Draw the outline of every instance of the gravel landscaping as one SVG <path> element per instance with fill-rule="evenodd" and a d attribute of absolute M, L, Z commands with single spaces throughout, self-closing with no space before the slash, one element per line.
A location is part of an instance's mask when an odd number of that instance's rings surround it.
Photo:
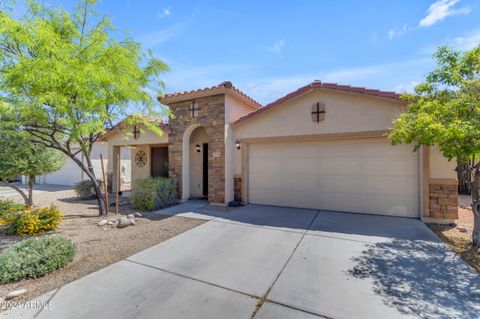
<path fill-rule="evenodd" d="M 459 213 L 458 211 L 459 218 L 455 221 L 456 225 L 442 225 L 428 224 L 431 230 L 453 250 L 458 254 L 473 268 L 480 273 L 480 250 L 472 246 L 472 241 L 471 237 L 473 228 L 473 212 L 469 209 L 459 207 Z"/>
<path fill-rule="evenodd" d="M 188 218 L 163 216 L 153 213 L 142 213 L 142 217 L 136 218 L 136 225 L 120 229 L 109 225 L 97 226 L 100 220 L 96 206 L 96 200 L 81 201 L 77 199 L 72 189 L 40 194 L 34 200 L 36 206 L 47 206 L 52 203 L 58 206 L 65 215 L 59 228 L 53 233 L 75 241 L 77 253 L 72 261 L 64 268 L 40 278 L 24 280 L 14 283 L 0 285 L 0 299 L 12 291 L 19 289 L 26 289 L 26 293 L 14 300 L 23 301 L 45 293 L 116 262 L 204 223 L 205 221 Z M 0 234 L 0 251 L 13 244 L 24 239 L 20 237 L 7 236 Z M 134 213 L 128 206 L 120 206 L 121 215 L 126 215 Z M 114 220 L 119 219 L 111 212 L 107 219 Z"/>

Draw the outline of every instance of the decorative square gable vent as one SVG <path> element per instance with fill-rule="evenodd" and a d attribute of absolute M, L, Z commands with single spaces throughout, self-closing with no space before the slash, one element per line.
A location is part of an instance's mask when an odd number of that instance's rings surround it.
<path fill-rule="evenodd" d="M 311 118 L 313 122 L 320 123 L 320 121 L 323 121 L 325 117 L 325 105 L 322 103 L 318 102 L 313 105 L 312 106 Z"/>

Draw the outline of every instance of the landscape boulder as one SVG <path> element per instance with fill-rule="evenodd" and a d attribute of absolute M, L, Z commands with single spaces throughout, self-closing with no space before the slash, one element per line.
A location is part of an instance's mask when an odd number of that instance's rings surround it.
<path fill-rule="evenodd" d="M 129 219 L 123 216 L 118 220 L 117 228 L 125 228 L 129 226 L 131 225 L 129 224 L 131 224 Z"/>

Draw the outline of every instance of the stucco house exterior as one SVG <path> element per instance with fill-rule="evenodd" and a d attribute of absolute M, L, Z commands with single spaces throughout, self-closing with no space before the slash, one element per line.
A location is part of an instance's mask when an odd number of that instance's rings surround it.
<path fill-rule="evenodd" d="M 175 116 L 167 122 L 157 119 L 149 119 L 162 127 L 165 133 L 159 137 L 143 127 L 119 125 L 102 139 L 108 146 L 108 171 L 113 172 L 116 157 L 123 147 L 131 150 L 131 180 L 148 176 L 169 176 L 178 180 L 180 197 L 183 201 L 193 197 L 206 197 L 212 205 L 226 205 L 234 199 L 248 203 L 419 218 L 429 221 L 450 222 L 457 217 L 458 196 L 455 163 L 444 158 L 435 147 L 423 147 L 415 153 L 410 145 L 392 146 L 387 137 L 393 122 L 407 107 L 397 93 L 316 81 L 265 106 L 259 104 L 228 82 L 202 89 L 165 95 L 158 100 L 169 107 Z"/>
<path fill-rule="evenodd" d="M 88 177 L 72 159 L 67 158 L 64 166 L 59 170 L 55 172 L 39 176 L 36 176 L 36 184 L 47 184 L 68 186 L 72 186 L 81 181 L 88 180 Z M 101 179 L 102 175 L 100 155 L 104 156 L 104 166 L 106 167 L 108 162 L 107 153 L 108 143 L 95 143 L 93 146 L 91 156 L 91 160 L 94 170 L 96 176 Z M 121 160 L 121 178 L 122 184 L 129 187 L 131 180 L 131 161 L 130 157 L 131 153 L 129 149 L 122 149 Z M 86 163 L 86 161 L 80 153 L 77 157 L 83 162 Z M 22 181 L 25 185 L 27 182 L 27 177 L 23 175 Z"/>

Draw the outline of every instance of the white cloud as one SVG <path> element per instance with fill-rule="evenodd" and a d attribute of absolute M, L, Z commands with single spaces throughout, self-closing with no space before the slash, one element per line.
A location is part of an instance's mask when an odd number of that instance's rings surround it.
<path fill-rule="evenodd" d="M 470 32 L 463 36 L 459 37 L 457 37 L 448 41 L 448 44 L 459 50 L 470 50 L 480 45 L 480 29 L 477 29 Z"/>
<path fill-rule="evenodd" d="M 463 35 L 452 38 L 448 38 L 441 42 L 431 43 L 422 48 L 420 51 L 423 54 L 432 55 L 436 51 L 439 46 L 447 45 L 457 50 L 470 50 L 475 47 L 480 45 L 480 28 L 464 33 Z"/>
<path fill-rule="evenodd" d="M 179 36 L 182 32 L 184 25 L 182 24 L 176 24 L 176 25 L 162 30 L 154 31 L 150 33 L 144 34 L 136 38 L 138 41 L 147 47 L 152 47 L 164 42 L 172 38 Z"/>
<path fill-rule="evenodd" d="M 281 40 L 276 41 L 273 46 L 269 48 L 269 51 L 275 54 L 280 55 L 282 54 L 283 49 L 286 44 L 286 41 L 283 39 L 279 39 Z"/>
<path fill-rule="evenodd" d="M 419 84 L 422 82 L 419 80 L 413 80 L 405 83 L 401 83 L 395 86 L 394 89 L 396 92 L 400 92 L 404 93 L 407 92 L 411 93 L 414 92 L 414 88 Z"/>
<path fill-rule="evenodd" d="M 406 25 L 406 24 L 401 27 L 395 26 L 397 27 L 392 28 L 388 33 L 388 37 L 389 39 L 393 39 L 393 38 L 401 35 L 413 30 L 413 28 Z"/>
<path fill-rule="evenodd" d="M 159 18 L 163 18 L 171 15 L 171 12 L 169 8 L 163 8 L 161 12 L 158 14 Z"/>
<path fill-rule="evenodd" d="M 398 63 L 383 64 L 336 69 L 324 72 L 316 72 L 263 78 L 258 77 L 253 80 L 241 81 L 234 83 L 238 87 L 253 98 L 264 104 L 269 103 L 301 87 L 310 83 L 316 79 L 320 79 L 323 82 L 330 82 L 360 86 L 365 86 L 378 89 L 405 91 L 411 91 L 415 85 L 431 67 L 433 61 L 429 58 L 405 61 Z"/>
<path fill-rule="evenodd" d="M 471 9 L 467 6 L 459 8 L 454 8 L 455 4 L 456 4 L 461 0 L 439 0 L 430 5 L 427 11 L 427 15 L 419 22 L 419 27 L 428 27 L 433 25 L 449 16 L 464 14 L 470 13 Z"/>

